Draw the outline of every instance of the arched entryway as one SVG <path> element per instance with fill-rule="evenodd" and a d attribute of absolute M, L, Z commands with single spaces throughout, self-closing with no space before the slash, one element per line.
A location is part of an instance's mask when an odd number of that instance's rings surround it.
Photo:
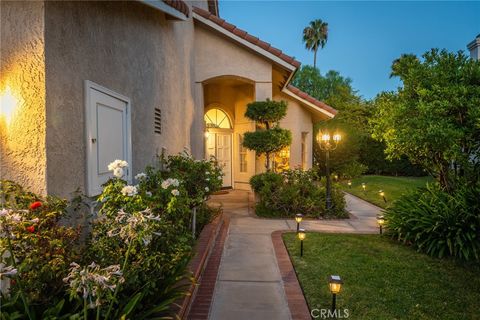
<path fill-rule="evenodd" d="M 206 129 L 205 135 L 206 135 L 205 151 L 206 157 L 215 156 L 222 168 L 224 174 L 222 188 L 230 188 L 233 184 L 232 161 L 232 141 L 233 127 L 231 119 L 226 112 L 222 110 L 221 105 L 216 104 L 208 107 L 205 113 L 204 118 Z"/>

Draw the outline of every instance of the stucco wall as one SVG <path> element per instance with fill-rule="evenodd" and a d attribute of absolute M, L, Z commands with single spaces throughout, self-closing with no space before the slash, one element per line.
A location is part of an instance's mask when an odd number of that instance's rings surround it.
<path fill-rule="evenodd" d="M 47 104 L 48 193 L 66 195 L 79 187 L 85 191 L 86 170 L 84 80 L 90 80 L 130 98 L 132 107 L 132 133 L 133 175 L 155 160 L 155 156 L 164 146 L 170 154 L 182 151 L 185 146 L 191 147 L 198 157 L 203 154 L 203 108 L 194 109 L 193 65 L 193 20 L 183 21 L 167 20 L 163 13 L 136 2 L 47 2 L 45 16 Z M 162 109 L 162 135 L 154 134 L 153 122 L 154 108 Z"/>
<path fill-rule="evenodd" d="M 239 45 L 227 39 L 215 31 L 206 29 L 199 23 L 195 23 L 195 81 L 200 82 L 220 76 L 231 75 L 245 78 L 257 82 L 266 82 L 271 83 L 272 79 L 272 66 L 267 60 L 256 55 Z"/>
<path fill-rule="evenodd" d="M 7 86 L 18 103 L 15 108 L 14 113 L 9 124 L 0 116 L 0 179 L 8 179 L 13 180 L 30 189 L 34 192 L 44 194 L 46 190 L 45 102 L 45 75 L 44 68 L 45 64 L 44 45 L 44 4 L 40 2 L 14 2 L 0 1 L 0 8 L 0 51 L 0 94 L 5 94 Z"/>
<path fill-rule="evenodd" d="M 306 141 L 306 169 L 311 168 L 312 164 L 312 137 L 313 127 L 311 114 L 297 102 L 287 96 L 287 95 L 280 93 L 274 96 L 274 100 L 278 101 L 283 100 L 287 101 L 288 105 L 287 114 L 285 118 L 280 121 L 280 127 L 291 130 L 292 134 L 292 143 L 290 147 L 290 166 L 292 169 L 296 167 L 301 167 L 302 163 L 302 154 L 301 149 L 302 133 L 307 132 Z"/>

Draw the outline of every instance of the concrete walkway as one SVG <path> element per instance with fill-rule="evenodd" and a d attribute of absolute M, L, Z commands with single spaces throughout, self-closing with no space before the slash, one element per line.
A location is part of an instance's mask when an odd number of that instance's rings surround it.
<path fill-rule="evenodd" d="M 230 217 L 230 226 L 224 249 L 208 319 L 221 320 L 292 319 L 287 303 L 280 274 L 277 263 L 271 238 L 271 232 L 278 230 L 296 230 L 296 224 L 294 220 L 256 218 L 253 213 L 253 201 L 252 194 L 244 191 L 235 190 L 223 195 L 216 195 L 211 201 L 221 203 L 225 214 Z M 378 233 L 376 218 L 381 209 L 353 196 L 346 194 L 347 210 L 354 216 L 350 219 L 344 220 L 313 220 L 302 222 L 302 227 L 309 231 L 316 231 L 342 233 Z"/>

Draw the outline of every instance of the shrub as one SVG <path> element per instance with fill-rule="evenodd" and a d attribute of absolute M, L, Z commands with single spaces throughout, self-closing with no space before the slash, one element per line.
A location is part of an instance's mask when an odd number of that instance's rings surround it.
<path fill-rule="evenodd" d="M 333 206 L 331 210 L 327 213 L 325 205 L 326 193 L 326 187 L 320 182 L 315 180 L 316 177 L 312 171 L 304 171 L 296 169 L 294 170 L 286 170 L 280 174 L 269 172 L 260 174 L 252 177 L 250 181 L 252 188 L 260 197 L 260 201 L 256 206 L 256 212 L 258 216 L 281 217 L 292 217 L 298 213 L 313 217 L 336 217 L 343 218 L 348 217 L 345 207 L 345 201 L 342 192 L 336 188 L 332 188 L 332 200 Z"/>
<path fill-rule="evenodd" d="M 0 209 L 0 257 L 1 269 L 11 269 L 17 271 L 11 275 L 10 290 L 11 300 L 7 296 L 1 295 L 3 307 L 2 312 L 8 313 L 11 308 L 33 313 L 38 309 L 43 309 L 43 305 L 53 305 L 59 303 L 63 298 L 63 291 L 64 285 L 62 278 L 67 275 L 70 263 L 78 259 L 81 253 L 78 247 L 78 240 L 81 229 L 62 225 L 61 220 L 67 217 L 69 204 L 67 201 L 51 196 L 45 198 L 25 190 L 15 182 L 2 180 L 0 197 L 4 196 L 4 204 L 7 209 Z"/>
<path fill-rule="evenodd" d="M 463 260 L 479 260 L 480 254 L 480 186 L 459 185 L 454 193 L 443 192 L 437 184 L 432 184 L 403 196 L 387 209 L 385 214 L 387 231 L 397 239 L 413 246 L 418 250 L 439 258 L 449 256 Z"/>

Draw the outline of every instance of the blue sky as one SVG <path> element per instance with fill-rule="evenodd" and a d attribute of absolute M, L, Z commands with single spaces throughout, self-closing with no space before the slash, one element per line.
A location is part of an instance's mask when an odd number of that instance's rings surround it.
<path fill-rule="evenodd" d="M 303 28 L 312 20 L 319 18 L 329 23 L 329 37 L 326 47 L 317 54 L 317 63 L 322 73 L 332 69 L 352 79 L 354 88 L 365 98 L 371 98 L 383 90 L 394 90 L 399 84 L 398 80 L 389 78 L 391 62 L 403 53 L 413 53 L 419 55 L 433 47 L 444 48 L 450 51 L 466 50 L 466 44 L 474 39 L 480 32 L 480 2 L 411 2 L 311 1 L 236 1 L 222 0 L 220 4 L 220 16 L 231 23 L 268 42 L 305 64 L 313 64 L 313 53 L 306 50 L 301 40 Z"/>

